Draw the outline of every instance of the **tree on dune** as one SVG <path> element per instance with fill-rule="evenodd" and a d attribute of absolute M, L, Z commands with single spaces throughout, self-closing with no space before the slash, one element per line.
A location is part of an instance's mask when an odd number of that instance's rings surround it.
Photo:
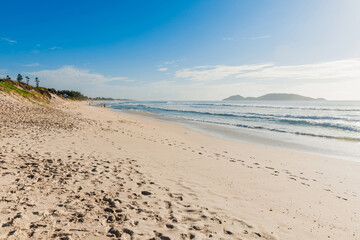
<path fill-rule="evenodd" d="M 37 89 L 39 86 L 39 82 L 40 82 L 38 78 L 39 77 L 35 77 L 35 81 Z"/>
<path fill-rule="evenodd" d="M 21 74 L 18 74 L 17 76 L 17 80 L 19 83 L 22 82 L 23 78 Z"/>
<path fill-rule="evenodd" d="M 29 83 L 30 78 L 27 76 L 25 77 L 26 81 L 26 84 L 30 84 Z"/>

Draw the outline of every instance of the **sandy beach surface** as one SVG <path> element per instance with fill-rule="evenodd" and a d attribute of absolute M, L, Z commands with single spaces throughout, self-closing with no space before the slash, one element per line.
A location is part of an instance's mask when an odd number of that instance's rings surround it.
<path fill-rule="evenodd" d="M 87 102 L 76 102 L 53 99 L 53 104 L 44 107 L 0 94 L 0 239 L 206 239 L 360 239 L 360 163 L 241 143 L 211 137 L 176 124 L 158 121 L 128 114 L 119 113 L 105 108 L 87 106 Z"/>

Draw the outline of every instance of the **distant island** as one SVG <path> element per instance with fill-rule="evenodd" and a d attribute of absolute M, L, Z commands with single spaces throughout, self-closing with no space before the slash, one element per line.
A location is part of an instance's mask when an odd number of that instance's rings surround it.
<path fill-rule="evenodd" d="M 253 100 L 272 101 L 326 101 L 326 99 L 322 98 L 313 98 L 300 95 L 296 94 L 278 93 L 272 93 L 257 97 L 243 97 L 239 95 L 234 95 L 227 98 L 223 99 L 223 101 L 234 101 L 249 100 Z"/>

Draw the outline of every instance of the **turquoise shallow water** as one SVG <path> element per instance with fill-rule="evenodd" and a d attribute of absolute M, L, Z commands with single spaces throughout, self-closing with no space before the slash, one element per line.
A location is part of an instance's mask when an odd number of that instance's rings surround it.
<path fill-rule="evenodd" d="M 351 158 L 353 160 L 360 160 L 360 101 L 152 101 L 144 102 L 133 102 L 117 102 L 111 103 L 111 107 L 121 111 L 128 110 L 152 113 L 169 120 L 181 121 L 196 128 L 208 131 L 216 129 L 213 133 L 227 135 L 240 140 L 249 140 L 249 136 L 254 136 L 254 139 L 264 138 L 265 139 L 275 139 L 279 141 L 278 145 L 283 145 L 279 142 L 287 143 L 291 145 L 299 145 L 309 146 L 305 149 L 317 149 L 318 151 L 339 157 Z M 263 143 L 268 142 L 264 140 Z"/>

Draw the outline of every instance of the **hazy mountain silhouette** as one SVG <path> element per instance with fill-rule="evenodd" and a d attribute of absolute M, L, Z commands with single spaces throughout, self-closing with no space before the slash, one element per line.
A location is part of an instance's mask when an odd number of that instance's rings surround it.
<path fill-rule="evenodd" d="M 272 101 L 302 101 L 317 100 L 321 100 L 323 101 L 327 99 L 321 98 L 313 98 L 300 95 L 296 94 L 278 93 L 271 93 L 258 97 L 243 97 L 239 95 L 234 95 L 227 98 L 223 99 L 223 101 L 230 101 L 249 100 L 253 100 Z"/>

